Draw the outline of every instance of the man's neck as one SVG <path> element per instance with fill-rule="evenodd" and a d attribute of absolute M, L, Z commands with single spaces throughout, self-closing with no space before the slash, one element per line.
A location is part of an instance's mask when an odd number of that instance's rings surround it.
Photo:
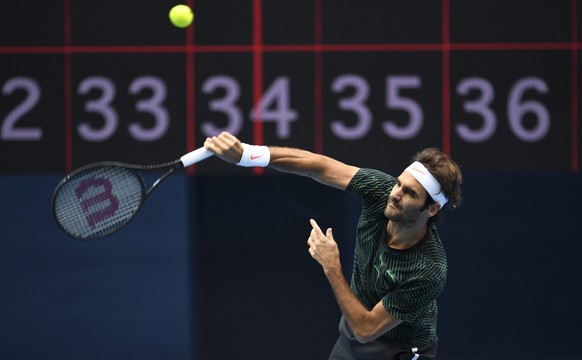
<path fill-rule="evenodd" d="M 419 243 L 426 236 L 427 230 L 427 222 L 420 222 L 413 224 L 409 224 L 405 225 L 391 221 L 388 221 L 386 228 L 386 244 L 392 248 L 402 250 L 410 248 Z"/>

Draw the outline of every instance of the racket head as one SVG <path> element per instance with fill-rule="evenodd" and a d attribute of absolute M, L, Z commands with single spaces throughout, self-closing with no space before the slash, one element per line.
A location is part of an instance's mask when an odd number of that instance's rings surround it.
<path fill-rule="evenodd" d="M 124 164 L 112 162 L 104 162 L 85 166 L 74 171 L 59 182 L 53 193 L 51 203 L 54 218 L 61 229 L 70 236 L 79 240 L 88 240 L 99 239 L 114 233 L 126 225 L 136 214 L 140 208 L 146 196 L 145 183 L 141 175 Z"/>

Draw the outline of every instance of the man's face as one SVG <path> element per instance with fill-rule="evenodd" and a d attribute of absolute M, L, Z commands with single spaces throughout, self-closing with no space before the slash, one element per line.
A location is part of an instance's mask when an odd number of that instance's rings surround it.
<path fill-rule="evenodd" d="M 384 214 L 389 220 L 406 224 L 412 224 L 423 218 L 424 221 L 428 220 L 427 209 L 423 209 L 426 199 L 428 195 L 426 191 L 418 181 L 408 172 L 404 171 L 397 179 L 397 182 L 390 193 L 389 198 Z"/>

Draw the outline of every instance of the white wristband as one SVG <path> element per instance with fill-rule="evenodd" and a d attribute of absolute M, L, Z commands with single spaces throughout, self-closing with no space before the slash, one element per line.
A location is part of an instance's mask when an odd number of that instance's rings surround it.
<path fill-rule="evenodd" d="M 246 167 L 265 167 L 269 165 L 270 157 L 270 149 L 266 146 L 248 145 L 250 144 L 243 143 L 243 153 L 240 161 L 235 165 Z"/>

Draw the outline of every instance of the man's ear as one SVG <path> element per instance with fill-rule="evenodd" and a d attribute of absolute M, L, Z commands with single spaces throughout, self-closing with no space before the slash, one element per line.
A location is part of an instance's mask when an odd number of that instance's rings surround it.
<path fill-rule="evenodd" d="M 436 203 L 432 203 L 434 204 L 429 205 L 427 209 L 427 213 L 429 217 L 431 217 L 435 215 L 439 212 L 441 208 L 440 204 Z"/>

